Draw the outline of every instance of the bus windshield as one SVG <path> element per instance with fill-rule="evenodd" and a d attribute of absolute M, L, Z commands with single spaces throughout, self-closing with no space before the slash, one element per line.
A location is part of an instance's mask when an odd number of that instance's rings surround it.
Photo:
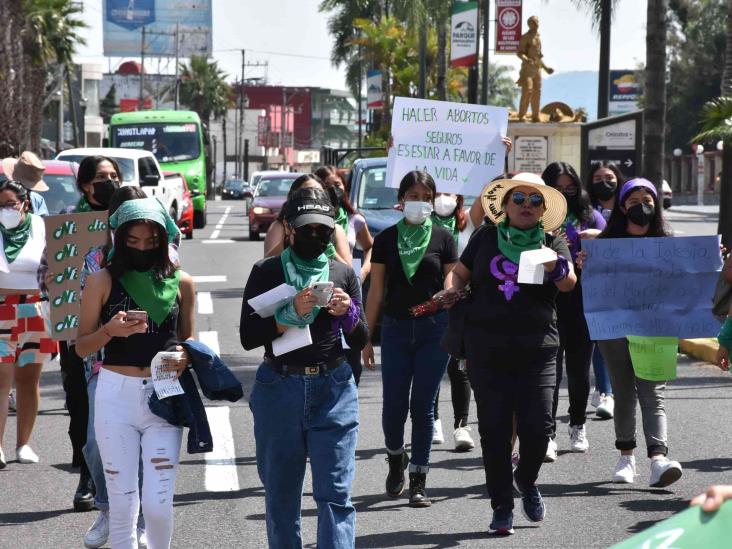
<path fill-rule="evenodd" d="M 141 149 L 151 151 L 160 163 L 184 161 L 195 159 L 201 156 L 199 131 L 197 125 L 193 123 L 145 123 L 147 124 L 114 125 L 112 131 L 113 146 L 122 148 Z"/>

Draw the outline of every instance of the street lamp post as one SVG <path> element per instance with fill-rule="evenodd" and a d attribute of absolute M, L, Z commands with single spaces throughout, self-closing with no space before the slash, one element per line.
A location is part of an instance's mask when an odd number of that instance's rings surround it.
<path fill-rule="evenodd" d="M 697 144 L 695 150 L 697 157 L 697 205 L 702 206 L 704 201 L 703 199 L 704 185 L 704 161 L 704 148 L 702 144 Z"/>

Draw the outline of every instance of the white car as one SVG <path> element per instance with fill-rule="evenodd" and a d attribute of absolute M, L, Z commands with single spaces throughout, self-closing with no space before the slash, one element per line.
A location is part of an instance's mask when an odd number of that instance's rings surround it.
<path fill-rule="evenodd" d="M 670 186 L 666 180 L 662 180 L 662 201 L 664 209 L 668 209 L 671 207 L 673 198 L 673 192 Z"/>
<path fill-rule="evenodd" d="M 166 207 L 174 219 L 178 222 L 183 213 L 184 197 L 184 183 L 180 174 L 164 173 L 161 170 L 157 160 L 151 152 L 143 150 L 119 148 L 74 148 L 60 152 L 55 159 L 73 161 L 79 163 L 87 156 L 99 155 L 114 159 L 119 166 L 121 172 L 120 177 L 123 185 L 136 185 L 141 187 L 148 196 L 158 198 Z"/>

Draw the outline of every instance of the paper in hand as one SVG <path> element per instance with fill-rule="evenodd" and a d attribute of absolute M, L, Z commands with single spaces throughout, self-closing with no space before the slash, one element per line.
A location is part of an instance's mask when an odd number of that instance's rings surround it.
<path fill-rule="evenodd" d="M 249 304 L 260 317 L 265 318 L 273 316 L 280 307 L 293 299 L 297 295 L 297 291 L 293 286 L 283 283 L 278 286 L 264 293 L 247 300 Z"/>
<path fill-rule="evenodd" d="M 303 327 L 290 327 L 279 337 L 272 341 L 272 352 L 276 357 L 289 352 L 312 344 L 312 340 L 309 326 Z"/>
<path fill-rule="evenodd" d="M 518 275 L 517 282 L 527 284 L 543 284 L 545 271 L 543 264 L 557 260 L 557 254 L 549 248 L 542 248 L 535 250 L 523 251 L 520 256 Z"/>
<path fill-rule="evenodd" d="M 177 372 L 174 370 L 169 370 L 164 363 L 169 360 L 177 360 L 182 358 L 182 353 L 170 352 L 159 352 L 153 358 L 151 364 L 152 379 L 155 392 L 160 400 L 168 397 L 183 394 L 184 391 L 177 377 Z"/>

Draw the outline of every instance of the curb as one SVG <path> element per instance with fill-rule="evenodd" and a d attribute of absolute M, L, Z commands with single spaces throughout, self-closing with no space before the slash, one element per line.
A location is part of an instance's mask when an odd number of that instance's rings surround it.
<path fill-rule="evenodd" d="M 700 339 L 681 339 L 679 345 L 681 352 L 699 360 L 714 364 L 719 345 L 716 338 L 704 338 Z"/>

